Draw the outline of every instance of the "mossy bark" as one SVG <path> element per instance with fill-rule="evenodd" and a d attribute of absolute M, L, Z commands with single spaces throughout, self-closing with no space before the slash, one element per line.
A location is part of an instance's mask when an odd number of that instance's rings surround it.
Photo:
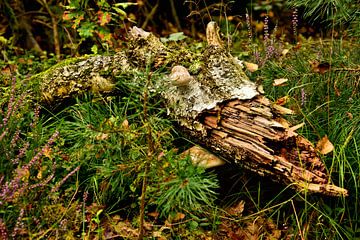
<path fill-rule="evenodd" d="M 276 181 L 287 184 L 300 191 L 314 192 L 332 196 L 347 196 L 347 190 L 331 184 L 330 178 L 322 161 L 310 142 L 296 133 L 295 128 L 289 127 L 281 116 L 285 112 L 280 107 L 273 104 L 262 94 L 257 85 L 249 80 L 235 59 L 223 47 L 219 37 L 216 23 L 210 23 L 207 30 L 208 46 L 202 54 L 192 54 L 188 51 L 175 51 L 166 47 L 153 35 L 135 27 L 130 32 L 131 43 L 128 51 L 119 53 L 113 56 L 92 56 L 72 63 L 54 67 L 46 72 L 33 77 L 40 83 L 41 101 L 48 104 L 70 98 L 88 91 L 103 93 L 113 91 L 115 86 L 114 77 L 119 74 L 132 74 L 147 65 L 151 65 L 155 68 L 166 66 L 170 67 L 181 64 L 191 68 L 201 62 L 201 67 L 194 71 L 196 75 L 191 76 L 186 72 L 177 72 L 178 67 L 168 76 L 160 80 L 157 84 L 161 90 L 159 94 L 165 99 L 166 106 L 170 111 L 170 117 L 177 121 L 180 129 L 185 135 L 214 153 L 263 176 L 267 176 Z"/>

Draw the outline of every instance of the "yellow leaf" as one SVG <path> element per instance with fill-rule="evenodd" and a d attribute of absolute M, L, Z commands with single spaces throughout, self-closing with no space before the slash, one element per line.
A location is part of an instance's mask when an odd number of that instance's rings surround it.
<path fill-rule="evenodd" d="M 94 138 L 97 140 L 107 140 L 109 136 L 108 134 L 104 133 L 100 133 Z"/>
<path fill-rule="evenodd" d="M 49 158 L 50 159 L 54 158 L 52 156 L 52 149 L 50 147 L 46 147 L 43 152 L 43 154 L 44 156 Z"/>
<path fill-rule="evenodd" d="M 280 106 L 284 105 L 289 101 L 290 97 L 289 96 L 285 96 L 280 98 L 278 99 L 277 99 L 275 103 L 278 105 L 282 105 Z"/>
<path fill-rule="evenodd" d="M 334 150 L 334 146 L 333 145 L 328 138 L 326 134 L 321 140 L 319 140 L 316 146 L 316 148 L 321 154 L 325 155 L 333 151 Z"/>
<path fill-rule="evenodd" d="M 278 78 L 280 79 L 275 79 L 273 85 L 273 86 L 277 86 L 284 85 L 284 83 L 285 83 L 289 80 L 285 78 Z"/>
<path fill-rule="evenodd" d="M 251 72 L 254 72 L 258 70 L 258 65 L 253 63 L 247 62 L 243 61 L 245 62 L 243 62 L 247 69 L 248 70 Z"/>
<path fill-rule="evenodd" d="M 122 122 L 121 126 L 125 129 L 129 129 L 129 123 L 127 119 L 126 119 Z"/>
<path fill-rule="evenodd" d="M 205 168 L 210 168 L 220 166 L 225 164 L 225 162 L 216 156 L 212 154 L 204 149 L 198 146 L 194 146 L 192 147 L 181 154 L 182 156 L 187 155 L 189 155 L 193 164 L 201 166 Z"/>
<path fill-rule="evenodd" d="M 288 54 L 289 50 L 290 49 L 284 49 L 281 54 L 283 55 L 281 56 L 286 56 Z"/>

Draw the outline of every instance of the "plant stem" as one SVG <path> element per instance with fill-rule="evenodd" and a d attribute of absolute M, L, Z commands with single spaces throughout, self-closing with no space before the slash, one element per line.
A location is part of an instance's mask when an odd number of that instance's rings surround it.
<path fill-rule="evenodd" d="M 145 204 L 146 191 L 147 183 L 147 175 L 149 168 L 149 164 L 153 154 L 154 145 L 152 140 L 151 131 L 151 126 L 149 123 L 147 114 L 148 94 L 148 88 L 151 81 L 152 72 L 151 74 L 151 71 L 148 75 L 147 83 L 146 84 L 144 94 L 143 116 L 144 118 L 143 120 L 147 127 L 148 134 L 147 139 L 148 137 L 148 146 L 147 157 L 145 163 L 144 173 L 143 176 L 142 189 L 140 207 L 140 223 L 139 234 L 138 238 L 139 240 L 143 239 L 144 231 L 144 226 Z"/>

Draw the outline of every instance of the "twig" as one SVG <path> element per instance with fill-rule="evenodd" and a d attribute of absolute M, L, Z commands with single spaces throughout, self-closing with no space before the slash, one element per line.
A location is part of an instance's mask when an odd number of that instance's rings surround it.
<path fill-rule="evenodd" d="M 151 130 L 151 126 L 148 121 L 147 118 L 148 118 L 147 113 L 148 95 L 148 91 L 151 80 L 152 73 L 150 72 L 148 75 L 147 83 L 146 84 L 144 94 L 143 116 L 144 117 L 143 122 L 147 125 L 148 137 L 147 135 L 148 141 L 148 147 L 147 156 L 145 164 L 144 174 L 143 177 L 142 190 L 140 208 L 140 223 L 139 234 L 138 239 L 141 240 L 143 239 L 144 231 L 144 227 L 145 205 L 146 189 L 147 185 L 147 175 L 149 168 L 149 164 L 153 154 L 154 149 L 153 138 L 152 140 Z"/>
<path fill-rule="evenodd" d="M 57 22 L 56 17 L 52 12 L 47 3 L 46 0 L 42 0 L 43 6 L 45 7 L 49 14 L 51 19 L 52 25 L 53 34 L 54 42 L 55 54 L 57 59 L 59 60 L 60 58 L 60 46 L 58 30 Z"/>
<path fill-rule="evenodd" d="M 156 12 L 159 5 L 159 0 L 158 0 L 156 4 L 152 9 L 149 14 L 146 14 L 146 18 L 142 25 L 141 26 L 142 29 L 145 29 L 150 19 L 152 19 L 153 16 Z"/>
<path fill-rule="evenodd" d="M 176 24 L 178 30 L 181 31 L 181 25 L 178 17 L 177 14 L 174 2 L 174 0 L 170 0 L 171 10 L 172 14 Z"/>

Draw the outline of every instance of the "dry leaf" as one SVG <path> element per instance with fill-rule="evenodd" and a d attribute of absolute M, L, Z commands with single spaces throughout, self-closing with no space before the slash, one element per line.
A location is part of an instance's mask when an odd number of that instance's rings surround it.
<path fill-rule="evenodd" d="M 94 138 L 97 140 L 107 140 L 109 136 L 108 134 L 104 133 L 100 133 Z"/>
<path fill-rule="evenodd" d="M 297 42 L 296 46 L 293 47 L 294 50 L 299 50 L 302 46 L 301 42 Z"/>
<path fill-rule="evenodd" d="M 171 219 L 171 222 L 177 222 L 185 218 L 186 215 L 184 213 L 178 212 L 177 212 L 175 216 Z"/>
<path fill-rule="evenodd" d="M 287 103 L 290 98 L 289 96 L 285 96 L 283 97 L 282 97 L 278 99 L 277 99 L 275 103 L 278 105 L 282 105 L 281 106 Z"/>
<path fill-rule="evenodd" d="M 125 129 L 129 129 L 129 123 L 127 119 L 126 119 L 122 122 L 121 126 Z"/>
<path fill-rule="evenodd" d="M 346 112 L 346 114 L 351 121 L 353 118 L 353 117 L 352 113 L 348 112 Z"/>
<path fill-rule="evenodd" d="M 333 145 L 329 140 L 326 134 L 321 140 L 319 140 L 316 146 L 316 148 L 321 154 L 325 155 L 329 153 L 334 150 L 334 146 Z"/>
<path fill-rule="evenodd" d="M 284 84 L 285 83 L 289 80 L 285 78 L 278 78 L 280 79 L 275 79 L 273 85 L 274 86 L 283 86 Z"/>
<path fill-rule="evenodd" d="M 204 149 L 198 146 L 194 146 L 189 149 L 185 151 L 180 155 L 184 156 L 189 155 L 193 164 L 201 166 L 205 168 L 210 168 L 223 165 L 225 164 L 225 162 L 216 156 L 212 154 Z"/>
<path fill-rule="evenodd" d="M 245 203 L 242 199 L 241 201 L 239 201 L 236 205 L 232 206 L 226 210 L 227 213 L 234 216 L 241 216 L 241 214 L 242 214 L 244 210 Z"/>
<path fill-rule="evenodd" d="M 259 86 L 258 84 L 257 90 L 259 93 L 264 94 L 265 94 L 265 92 L 263 87 L 264 86 L 260 84 Z"/>
<path fill-rule="evenodd" d="M 288 54 L 289 50 L 290 49 L 284 49 L 281 54 L 283 55 L 281 56 L 286 56 Z"/>
<path fill-rule="evenodd" d="M 315 60 L 313 61 L 309 61 L 312 71 L 318 73 L 323 74 L 328 71 L 330 70 L 330 64 L 326 62 L 323 62 L 321 63 Z"/>
<path fill-rule="evenodd" d="M 245 62 L 243 62 L 246 67 L 246 69 L 250 71 L 250 72 L 254 72 L 258 70 L 258 65 L 253 63 L 247 62 L 243 61 Z"/>

